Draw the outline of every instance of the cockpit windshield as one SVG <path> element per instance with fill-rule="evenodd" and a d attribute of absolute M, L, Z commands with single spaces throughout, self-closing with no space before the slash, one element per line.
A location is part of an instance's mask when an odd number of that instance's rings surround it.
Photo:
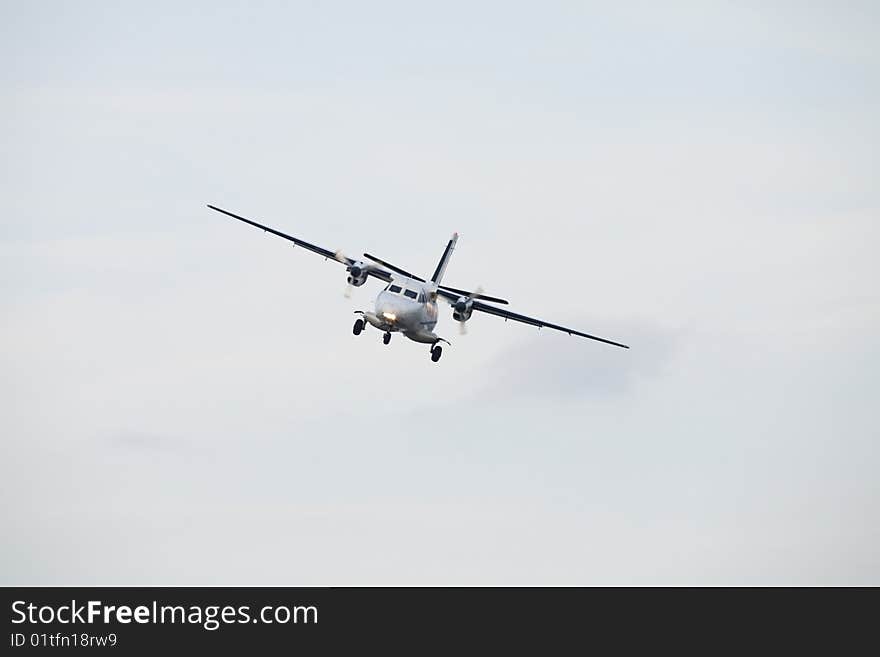
<path fill-rule="evenodd" d="M 396 285 L 391 285 L 387 290 L 393 293 L 400 293 L 401 291 L 401 287 Z"/>

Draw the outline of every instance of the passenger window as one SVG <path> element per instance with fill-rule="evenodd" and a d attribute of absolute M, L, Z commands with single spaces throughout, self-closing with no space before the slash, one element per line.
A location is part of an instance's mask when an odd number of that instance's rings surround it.
<path fill-rule="evenodd" d="M 410 298 L 415 299 L 417 298 L 418 294 L 414 291 L 408 289 L 404 291 L 404 295 Z"/>
<path fill-rule="evenodd" d="M 390 292 L 395 293 L 400 293 L 401 291 L 401 287 L 395 285 L 391 285 L 389 289 Z"/>

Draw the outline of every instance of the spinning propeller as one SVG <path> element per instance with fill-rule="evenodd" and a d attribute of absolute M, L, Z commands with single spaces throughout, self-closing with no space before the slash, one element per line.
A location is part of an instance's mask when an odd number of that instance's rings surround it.
<path fill-rule="evenodd" d="M 483 298 L 482 293 L 483 289 L 482 286 L 477 286 L 474 291 L 465 296 L 461 297 L 452 304 L 453 308 L 460 317 L 465 317 L 459 321 L 459 335 L 467 335 L 466 321 L 470 316 L 472 303 L 475 298 Z"/>

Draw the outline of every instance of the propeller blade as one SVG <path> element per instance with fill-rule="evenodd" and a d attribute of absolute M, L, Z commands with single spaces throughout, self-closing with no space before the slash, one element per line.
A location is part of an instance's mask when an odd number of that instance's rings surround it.
<path fill-rule="evenodd" d="M 481 298 L 481 294 L 483 289 L 481 285 L 476 287 L 475 291 L 468 293 L 466 299 L 465 303 L 470 303 L 476 298 Z M 459 322 L 459 331 L 460 335 L 467 335 L 466 320 L 464 320 Z"/>
<path fill-rule="evenodd" d="M 348 265 L 353 264 L 354 260 L 348 257 L 343 253 L 341 249 L 337 249 L 334 253 L 334 259 L 343 264 Z"/>
<path fill-rule="evenodd" d="M 334 253 L 334 259 L 345 265 L 350 270 L 355 261 L 344 254 L 341 249 L 337 249 Z M 353 286 L 351 283 L 347 283 L 344 292 L 344 296 L 346 299 L 350 299 L 352 295 Z"/>

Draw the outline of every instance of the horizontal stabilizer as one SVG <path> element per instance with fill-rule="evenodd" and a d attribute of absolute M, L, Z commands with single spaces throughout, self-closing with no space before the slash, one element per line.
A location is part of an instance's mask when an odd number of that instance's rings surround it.
<path fill-rule="evenodd" d="M 417 276 L 403 269 L 367 253 L 362 254 L 367 258 L 387 268 L 392 271 L 407 277 L 422 282 L 426 281 L 422 278 Z"/>
<path fill-rule="evenodd" d="M 439 288 L 459 295 L 460 296 L 487 301 L 495 303 L 507 305 L 508 301 L 502 299 L 479 293 L 475 293 L 468 291 L 441 285 Z"/>

